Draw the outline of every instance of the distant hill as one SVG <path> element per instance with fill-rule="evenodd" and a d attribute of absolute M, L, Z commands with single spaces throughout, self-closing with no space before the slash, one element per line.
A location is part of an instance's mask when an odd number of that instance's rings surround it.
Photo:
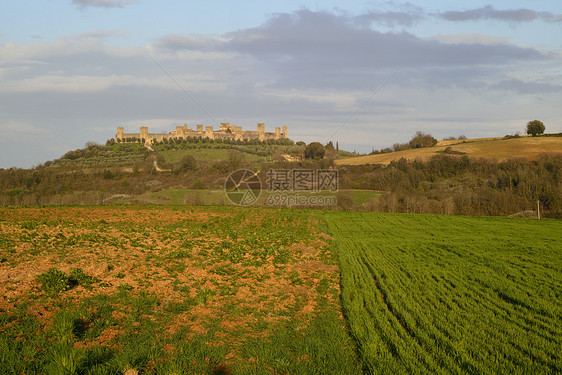
<path fill-rule="evenodd" d="M 108 143 L 104 146 L 92 144 L 85 148 L 69 151 L 59 159 L 45 163 L 45 166 L 54 169 L 78 170 L 83 171 L 93 171 L 101 169 L 124 170 L 132 170 L 134 166 L 140 169 L 150 170 L 154 167 L 152 160 L 156 158 L 161 167 L 172 168 L 180 162 L 184 156 L 191 156 L 199 163 L 214 163 L 230 159 L 228 154 L 233 151 L 240 152 L 242 160 L 250 162 L 268 162 L 275 156 L 282 155 L 298 156 L 304 152 L 304 146 L 295 145 L 292 141 L 284 139 L 277 141 L 272 141 L 268 143 L 246 143 L 240 142 L 231 144 L 211 141 L 161 143 L 148 148 L 139 143 Z"/>
<path fill-rule="evenodd" d="M 393 161 L 403 158 L 409 160 L 427 160 L 436 155 L 443 154 L 455 155 L 459 156 L 463 155 L 467 155 L 472 158 L 484 158 L 500 161 L 512 158 L 525 158 L 531 160 L 536 160 L 540 154 L 551 153 L 562 154 L 562 134 L 553 134 L 534 137 L 528 136 L 493 138 L 484 138 L 460 140 L 453 140 L 441 141 L 432 147 L 405 150 L 394 152 L 341 159 L 335 161 L 336 165 L 388 164 Z"/>

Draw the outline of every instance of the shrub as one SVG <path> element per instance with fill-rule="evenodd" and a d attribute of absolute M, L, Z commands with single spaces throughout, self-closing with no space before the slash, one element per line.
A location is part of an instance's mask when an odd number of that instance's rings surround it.
<path fill-rule="evenodd" d="M 56 268 L 52 268 L 38 276 L 38 280 L 41 284 L 41 289 L 50 294 L 55 295 L 69 288 L 69 280 L 67 276 L 64 272 Z"/>
<path fill-rule="evenodd" d="M 344 210 L 351 210 L 354 208 L 355 204 L 352 193 L 348 191 L 342 191 L 337 193 L 336 197 L 337 199 L 337 203 L 338 207 Z"/>
<path fill-rule="evenodd" d="M 409 142 L 410 148 L 417 148 L 430 147 L 435 145 L 439 141 L 433 137 L 429 134 L 426 134 L 420 131 L 418 131 L 415 135 Z"/>
<path fill-rule="evenodd" d="M 115 176 L 115 174 L 110 170 L 107 169 L 103 171 L 103 175 L 102 173 L 104 179 L 113 179 Z"/>
<path fill-rule="evenodd" d="M 185 155 L 179 162 L 177 167 L 177 171 L 180 172 L 186 172 L 188 171 L 197 169 L 197 163 L 195 158 L 191 155 Z"/>
<path fill-rule="evenodd" d="M 100 281 L 94 277 L 89 276 L 80 268 L 73 268 L 69 274 L 68 280 L 70 285 L 73 286 L 80 285 L 88 289 L 91 289 L 91 284 Z"/>

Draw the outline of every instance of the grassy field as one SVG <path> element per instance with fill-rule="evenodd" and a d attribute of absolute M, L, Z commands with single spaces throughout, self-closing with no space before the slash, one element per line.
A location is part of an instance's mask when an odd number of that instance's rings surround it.
<path fill-rule="evenodd" d="M 338 165 L 386 164 L 404 158 L 408 160 L 427 160 L 433 156 L 443 153 L 447 147 L 451 147 L 454 152 L 458 155 L 466 154 L 470 157 L 492 159 L 500 161 L 510 158 L 526 158 L 530 160 L 536 160 L 538 156 L 544 153 L 551 153 L 562 154 L 562 137 L 534 137 L 527 136 L 523 137 L 506 139 L 502 138 L 475 139 L 471 140 L 442 141 L 433 147 L 406 150 L 383 154 L 371 155 L 345 159 L 341 159 L 334 161 Z"/>
<path fill-rule="evenodd" d="M 122 200 L 122 203 L 129 203 L 156 204 L 179 205 L 222 205 L 226 204 L 227 199 L 223 190 L 199 189 L 178 189 L 165 189 L 158 192 L 147 193 Z"/>
<path fill-rule="evenodd" d="M 155 146 L 156 152 L 161 153 L 167 163 L 174 163 L 178 161 L 183 157 L 187 155 L 193 156 L 196 160 L 206 162 L 215 162 L 223 160 L 228 160 L 228 154 L 230 150 L 222 147 L 226 147 L 226 145 L 212 143 L 202 144 L 174 145 L 172 150 L 167 148 L 170 146 L 162 145 Z M 246 161 L 260 164 L 271 160 L 271 156 L 276 153 L 285 154 L 301 157 L 304 152 L 304 146 L 292 145 L 237 145 L 232 147 L 238 151 L 242 152 Z M 340 150 L 332 152 L 335 159 L 356 157 L 355 153 Z"/>
<path fill-rule="evenodd" d="M 183 157 L 187 155 L 193 156 L 196 160 L 200 161 L 215 162 L 223 160 L 228 160 L 228 155 L 230 150 L 225 149 L 205 148 L 196 148 L 192 149 L 183 149 L 165 150 L 159 151 L 164 157 L 167 162 L 173 163 L 179 161 Z M 246 161 L 264 161 L 269 159 L 268 157 L 255 155 L 254 154 L 244 153 L 244 157 Z"/>
<path fill-rule="evenodd" d="M 137 374 L 194 374 L 231 373 L 239 374 L 360 373 L 360 368 L 351 339 L 347 336 L 339 298 L 339 275 L 333 250 L 308 213 L 291 210 L 227 207 L 128 206 L 0 208 L 0 374 Z"/>
<path fill-rule="evenodd" d="M 178 205 L 234 205 L 228 199 L 224 191 L 220 189 L 193 189 L 174 188 L 170 189 L 164 189 L 160 191 L 147 193 L 136 196 L 127 196 L 123 197 L 117 196 L 115 198 L 109 197 L 107 201 L 109 203 L 130 204 L 128 203 Z M 286 195 L 299 195 L 305 197 L 317 196 L 328 197 L 335 197 L 341 199 L 342 195 L 349 196 L 351 200 L 352 208 L 359 208 L 368 201 L 380 197 L 383 193 L 378 191 L 368 190 L 340 190 L 338 193 L 334 192 L 311 192 L 305 191 L 292 193 Z M 277 206 L 281 208 L 282 204 L 273 204 L 268 199 L 273 193 L 263 190 L 260 197 L 254 206 Z"/>
<path fill-rule="evenodd" d="M 351 332 L 357 343 L 367 371 L 375 374 L 428 373 L 449 373 L 539 374 L 562 373 L 562 221 L 422 215 L 327 212 L 324 216 L 330 233 L 336 238 L 340 256 L 343 307 Z"/>
<path fill-rule="evenodd" d="M 125 374 L 134 374 L 210 374 L 215 373 L 252 374 L 468 373 L 531 374 L 562 372 L 562 225 L 561 221 L 426 215 L 390 214 L 264 208 L 114 205 L 108 206 L 0 208 L 0 374 Z M 171 192 L 178 200 L 184 199 L 182 192 Z"/>

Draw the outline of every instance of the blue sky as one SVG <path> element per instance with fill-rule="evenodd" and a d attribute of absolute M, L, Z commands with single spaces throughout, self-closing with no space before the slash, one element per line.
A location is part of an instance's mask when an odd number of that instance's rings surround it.
<path fill-rule="evenodd" d="M 154 131 L 170 130 L 186 121 L 192 128 L 198 123 L 216 126 L 216 122 L 225 121 L 253 130 L 258 122 L 265 122 L 267 129 L 287 124 L 291 139 L 326 142 L 331 136 L 347 149 L 365 152 L 408 140 L 418 129 L 440 137 L 466 135 L 470 137 L 499 136 L 525 130 L 525 122 L 537 118 L 545 122 L 548 132 L 561 132 L 562 57 L 562 2 L 544 1 L 413 1 L 409 2 L 253 1 L 49 0 L 1 2 L 0 9 L 0 168 L 29 167 L 55 158 L 90 141 L 103 142 L 113 136 L 118 125 L 135 132 L 142 124 Z M 210 117 L 186 96 L 151 59 L 155 60 L 206 109 Z M 380 87 L 405 61 L 409 62 L 387 83 Z"/>

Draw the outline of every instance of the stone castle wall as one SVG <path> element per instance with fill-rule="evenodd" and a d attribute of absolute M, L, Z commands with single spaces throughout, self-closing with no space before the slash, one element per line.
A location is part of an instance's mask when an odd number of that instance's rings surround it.
<path fill-rule="evenodd" d="M 272 140 L 288 138 L 287 130 L 287 126 L 282 126 L 282 132 L 280 127 L 276 127 L 274 133 L 270 132 L 265 132 L 265 123 L 257 123 L 257 131 L 245 131 L 239 126 L 234 126 L 227 123 L 220 123 L 220 130 L 214 130 L 212 126 L 197 125 L 196 129 L 189 129 L 186 123 L 182 126 L 176 126 L 176 129 L 168 133 L 148 133 L 148 127 L 140 127 L 140 133 L 124 133 L 124 127 L 118 127 L 115 139 L 125 143 L 127 138 L 144 139 L 145 143 L 151 144 L 155 141 L 161 142 L 165 139 L 180 139 L 190 137 L 196 137 L 214 139 L 232 139 L 230 140 L 258 139 L 262 141 L 267 140 Z"/>

